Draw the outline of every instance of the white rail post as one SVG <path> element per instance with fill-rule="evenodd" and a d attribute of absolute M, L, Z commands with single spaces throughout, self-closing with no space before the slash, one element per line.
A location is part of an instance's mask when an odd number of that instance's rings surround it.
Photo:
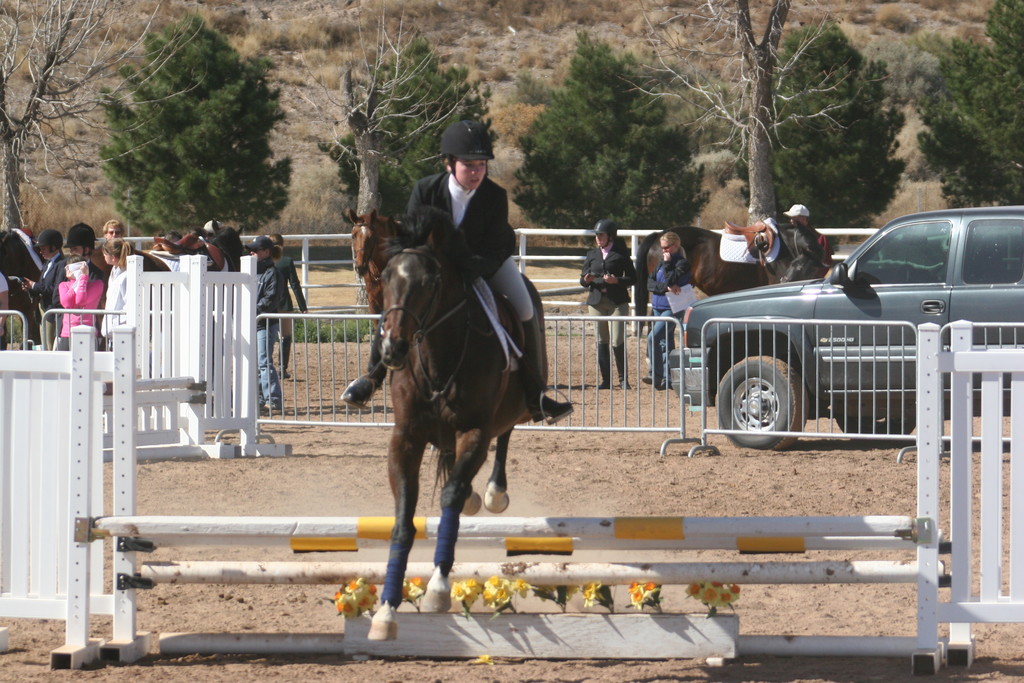
<path fill-rule="evenodd" d="M 950 537 L 954 545 L 950 559 L 952 580 L 949 602 L 961 604 L 972 601 L 974 544 L 972 523 L 975 492 L 972 482 L 973 423 L 974 415 L 971 373 L 951 372 L 950 423 Z M 949 623 L 949 650 L 952 655 L 950 664 L 969 666 L 973 659 L 974 641 L 971 623 Z M 970 323 L 960 321 L 950 324 L 950 351 L 953 354 L 972 350 L 972 328 Z"/>
<path fill-rule="evenodd" d="M 256 387 L 258 366 L 257 360 L 256 325 L 256 303 L 257 288 L 253 286 L 243 286 L 240 293 L 238 314 L 241 319 L 238 330 L 240 335 L 239 340 L 238 377 L 234 383 L 241 393 L 240 407 L 243 424 L 240 430 L 240 447 L 243 455 L 255 454 L 258 440 L 257 425 Z M 246 256 L 241 259 L 241 272 L 256 278 L 256 257 Z"/>
<path fill-rule="evenodd" d="M 70 350 L 72 357 L 70 384 L 71 402 L 69 414 L 68 493 L 68 543 L 66 580 L 67 608 L 65 627 L 65 644 L 51 655 L 54 668 L 79 668 L 98 657 L 98 642 L 89 642 L 90 596 L 92 585 L 90 540 L 75 536 L 81 521 L 90 519 L 93 512 L 93 466 L 90 455 L 94 445 L 93 430 L 98 421 L 96 388 L 93 384 L 95 344 L 94 327 L 81 325 L 71 329 Z"/>
<path fill-rule="evenodd" d="M 172 319 L 173 325 L 179 325 L 177 365 L 179 369 L 178 375 L 191 377 L 199 383 L 208 380 L 207 364 L 211 362 L 208 344 L 210 324 L 210 312 L 207 305 L 206 279 L 207 267 L 205 255 L 182 257 L 183 269 L 187 275 L 186 295 L 179 301 L 183 308 L 182 315 Z M 201 404 L 182 403 L 180 418 L 184 418 L 189 444 L 202 445 L 205 440 L 204 434 L 205 430 L 204 420 L 207 410 L 207 403 Z"/>
<path fill-rule="evenodd" d="M 912 660 L 912 672 L 918 674 L 934 674 L 941 666 L 941 649 L 938 639 L 938 575 L 939 569 L 938 550 L 941 533 L 937 524 L 940 518 L 939 503 L 939 480 L 943 425 L 943 406 L 942 375 L 939 368 L 940 328 L 934 324 L 923 324 L 918 330 L 917 386 L 918 390 L 917 414 L 918 434 L 917 447 L 918 463 L 917 486 L 918 532 L 930 533 L 928 539 L 918 539 L 918 578 L 917 645 Z"/>

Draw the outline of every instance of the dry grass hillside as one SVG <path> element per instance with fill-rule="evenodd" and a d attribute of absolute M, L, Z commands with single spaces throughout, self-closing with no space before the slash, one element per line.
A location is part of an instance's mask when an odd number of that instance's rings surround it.
<path fill-rule="evenodd" d="M 338 186 L 334 165 L 318 150 L 317 144 L 340 133 L 337 89 L 346 64 L 360 55 L 360 44 L 373 38 L 374 23 L 384 5 L 393 25 L 401 18 L 405 30 L 425 34 L 446 63 L 462 65 L 491 90 L 490 111 L 501 140 L 491 172 L 505 187 L 514 188 L 513 173 L 521 158 L 515 142 L 538 111 L 517 98 L 517 79 L 523 75 L 557 86 L 573 51 L 577 31 L 586 30 L 618 49 L 631 51 L 643 60 L 650 50 L 644 36 L 648 22 L 700 6 L 697 0 L 657 4 L 646 0 L 390 0 L 165 0 L 160 9 L 162 20 L 170 21 L 187 11 L 196 11 L 227 36 L 241 55 L 270 57 L 274 64 L 273 79 L 280 88 L 287 118 L 274 137 L 275 153 L 293 159 L 292 201 L 273 228 L 282 232 L 335 232 L 344 228 L 341 212 L 353 202 Z M 927 39 L 928 35 L 983 38 L 985 16 L 993 0 L 965 3 L 954 0 L 920 0 L 916 2 L 874 2 L 867 0 L 835 0 L 831 2 L 794 2 L 789 18 L 792 26 L 818 19 L 825 14 L 838 21 L 858 48 L 869 50 L 891 43 Z M 75 191 L 65 179 L 32 177 L 38 191 L 25 192 L 35 225 L 63 227 L 82 219 L 97 226 L 113 213 L 110 188 L 97 166 L 86 170 L 82 187 Z M 899 194 L 881 220 L 917 209 L 942 207 L 937 183 L 922 165 L 914 143 L 921 124 L 908 108 L 906 129 L 901 137 L 901 150 L 912 170 L 902 182 Z M 712 173 L 707 177 L 711 198 L 701 218 L 702 225 L 718 225 L 723 218 L 743 218 L 746 209 L 737 184 Z M 515 227 L 531 227 L 514 207 L 512 221 Z"/>

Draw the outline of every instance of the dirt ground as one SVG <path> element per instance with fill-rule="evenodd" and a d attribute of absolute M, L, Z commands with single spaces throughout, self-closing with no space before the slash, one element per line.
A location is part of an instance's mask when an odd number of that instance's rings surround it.
<path fill-rule="evenodd" d="M 913 459 L 897 465 L 895 447 L 836 441 L 801 440 L 794 449 L 779 453 L 740 450 L 721 440 L 722 456 L 686 458 L 684 448 L 660 458 L 658 435 L 521 432 L 514 435 L 510 463 L 511 516 L 525 516 L 914 514 L 916 473 Z M 49 671 L 49 652 L 63 642 L 62 621 L 9 621 L 11 650 L 0 656 L 0 680 L 181 681 L 323 680 L 342 681 L 738 681 L 833 681 L 839 683 L 910 680 L 910 661 L 903 658 L 806 658 L 742 657 L 717 668 L 698 660 L 572 661 L 497 660 L 492 666 L 445 659 L 354 660 L 342 657 L 162 656 L 155 652 L 134 665 L 111 665 L 87 671 Z M 385 470 L 387 429 L 315 429 L 276 425 L 271 433 L 277 442 L 292 444 L 293 457 L 280 459 L 182 460 L 144 464 L 139 467 L 139 514 L 347 516 L 392 514 Z M 160 586 L 139 595 L 139 628 L 150 632 L 338 632 L 344 628 L 330 601 L 334 586 Z M 742 635 L 914 635 L 915 597 L 911 586 L 753 586 L 745 587 L 736 608 Z M 944 668 L 934 680 L 999 681 L 1024 678 L 1023 628 L 1011 625 L 977 627 L 978 659 L 970 670 Z M 160 548 L 151 560 L 190 559 L 331 561 L 349 559 L 336 554 L 296 556 L 282 548 Z M 651 560 L 743 559 L 727 552 L 651 553 Z M 665 587 L 667 611 L 701 611 L 695 601 L 682 599 L 680 587 Z M 436 491 L 425 476 L 418 514 L 437 515 Z M 846 552 L 812 559 L 880 559 L 879 555 Z M 110 636 L 109 619 L 94 619 L 94 637 Z M 472 549 L 457 556 L 464 560 L 482 560 Z M 627 559 L 606 554 L 602 560 Z"/>

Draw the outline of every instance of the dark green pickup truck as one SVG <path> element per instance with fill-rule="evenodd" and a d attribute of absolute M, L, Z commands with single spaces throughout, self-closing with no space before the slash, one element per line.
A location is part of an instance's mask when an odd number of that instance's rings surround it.
<path fill-rule="evenodd" d="M 915 426 L 916 368 L 916 326 L 923 323 L 943 324 L 962 319 L 980 323 L 1023 323 L 1024 315 L 1024 206 L 943 210 L 909 215 L 888 222 L 822 279 L 769 286 L 700 299 L 687 311 L 681 382 L 696 404 L 717 405 L 719 429 L 739 431 L 728 437 L 741 446 L 778 449 L 789 445 L 810 419 L 832 418 L 846 434 L 908 436 Z M 999 344 L 1019 345 L 1020 330 L 994 326 Z"/>

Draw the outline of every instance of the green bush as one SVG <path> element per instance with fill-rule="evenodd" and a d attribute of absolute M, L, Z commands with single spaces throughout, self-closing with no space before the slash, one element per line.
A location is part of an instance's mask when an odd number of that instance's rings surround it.
<path fill-rule="evenodd" d="M 373 332 L 373 320 L 300 319 L 295 321 L 293 332 L 293 339 L 295 343 L 312 343 L 369 341 Z"/>

